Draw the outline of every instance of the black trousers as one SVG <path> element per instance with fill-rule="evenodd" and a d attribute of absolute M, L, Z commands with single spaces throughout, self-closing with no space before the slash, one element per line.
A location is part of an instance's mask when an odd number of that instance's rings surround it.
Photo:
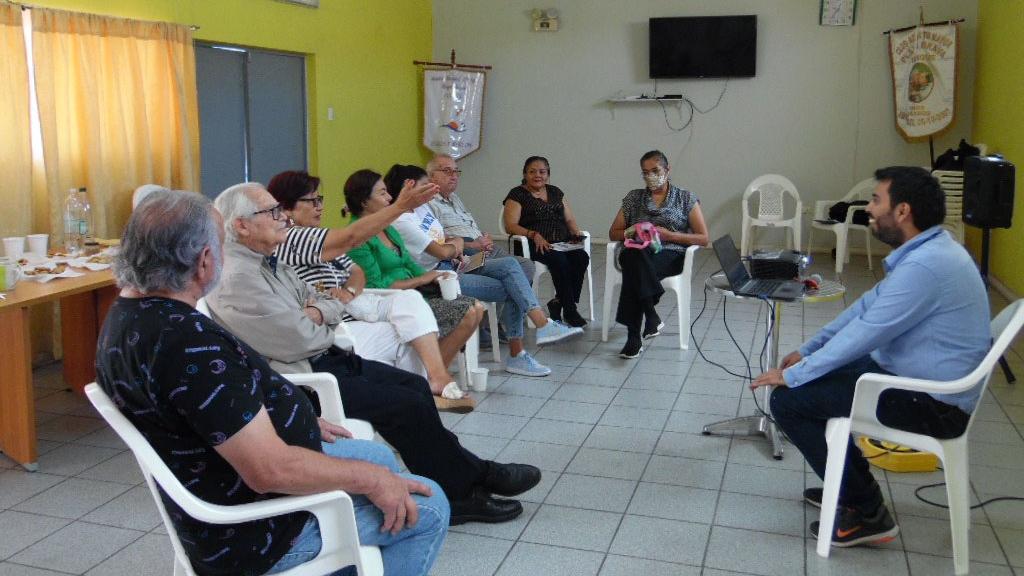
<path fill-rule="evenodd" d="M 646 312 L 652 312 L 665 290 L 661 285 L 661 279 L 678 274 L 682 271 L 685 259 L 685 251 L 665 250 L 655 253 L 650 248 L 644 249 L 625 248 L 620 251 L 618 259 L 622 272 L 622 283 L 615 321 L 626 326 L 631 336 L 639 336 L 642 322 Z"/>
<path fill-rule="evenodd" d="M 867 372 L 888 373 L 869 357 L 865 356 L 796 388 L 780 386 L 774 389 L 770 398 L 771 412 L 776 422 L 801 452 L 817 475 L 823 480 L 827 461 L 826 425 L 829 418 L 849 416 L 857 379 Z M 902 390 L 886 390 L 881 394 L 876 414 L 880 422 L 890 427 L 944 439 L 956 438 L 963 433 L 971 416 L 958 408 L 935 399 L 925 393 Z M 870 470 L 868 461 L 850 438 L 840 492 L 840 504 L 871 514 L 883 501 L 882 492 Z"/>
<path fill-rule="evenodd" d="M 451 500 L 460 500 L 468 497 L 473 486 L 483 480 L 488 464 L 461 446 L 457 437 L 443 426 L 434 403 L 427 381 L 420 376 L 377 362 L 364 359 L 344 351 L 332 349 L 329 353 L 312 362 L 313 371 L 331 373 L 337 378 L 346 416 L 369 421 L 381 436 L 398 451 L 410 472 L 432 479 L 439 484 Z"/>
<path fill-rule="evenodd" d="M 531 259 L 546 265 L 551 276 L 556 296 L 561 304 L 563 309 L 569 311 L 576 310 L 581 294 L 584 277 L 590 261 L 589 255 L 582 249 L 562 252 L 554 250 L 549 250 L 542 255 L 531 245 Z"/>

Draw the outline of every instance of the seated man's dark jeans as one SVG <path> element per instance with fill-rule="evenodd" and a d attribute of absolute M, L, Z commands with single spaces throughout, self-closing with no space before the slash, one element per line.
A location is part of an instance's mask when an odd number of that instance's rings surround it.
<path fill-rule="evenodd" d="M 772 392 L 770 403 L 772 416 L 788 437 L 797 447 L 820 478 L 824 478 L 828 450 L 825 438 L 825 431 L 828 418 L 849 416 L 857 379 L 866 372 L 889 374 L 866 356 L 797 388 L 779 386 Z M 939 401 L 924 393 L 890 389 L 882 393 L 877 412 L 878 421 L 890 427 L 943 439 L 955 438 L 964 433 L 970 416 L 956 407 Z M 870 470 L 870 465 L 850 438 L 840 493 L 840 504 L 870 513 L 883 503 L 882 493 Z"/>
<path fill-rule="evenodd" d="M 423 377 L 337 349 L 333 348 L 327 353 L 311 361 L 314 372 L 329 372 L 337 378 L 346 416 L 369 421 L 380 435 L 396 449 L 410 472 L 432 479 L 440 485 L 450 500 L 460 500 L 469 497 L 473 487 L 482 480 L 488 468 L 486 463 L 460 445 L 457 437 L 443 426 L 427 382 Z"/>

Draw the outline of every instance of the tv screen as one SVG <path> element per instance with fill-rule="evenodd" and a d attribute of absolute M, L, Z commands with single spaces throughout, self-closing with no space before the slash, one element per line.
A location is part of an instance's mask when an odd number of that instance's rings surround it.
<path fill-rule="evenodd" d="M 750 77 L 755 76 L 756 50 L 756 15 L 732 16 L 651 18 L 649 22 L 649 77 L 654 78 L 683 78 Z"/>

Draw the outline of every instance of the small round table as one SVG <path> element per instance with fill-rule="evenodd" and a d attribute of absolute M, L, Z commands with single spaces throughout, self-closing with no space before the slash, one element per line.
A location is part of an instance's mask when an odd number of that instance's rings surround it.
<path fill-rule="evenodd" d="M 756 412 L 752 415 L 742 416 L 708 424 L 703 427 L 702 434 L 709 435 L 720 433 L 738 433 L 754 436 L 764 436 L 772 445 L 773 458 L 780 461 L 783 456 L 782 439 L 776 426 L 766 412 Z M 797 301 L 804 303 L 826 302 L 841 299 L 845 293 L 845 288 L 840 282 L 824 279 L 818 289 L 805 291 Z M 779 364 L 779 334 L 781 322 L 783 301 L 774 300 L 774 318 L 770 319 L 771 330 L 768 332 L 766 345 L 767 353 L 767 365 L 773 367 Z M 739 299 L 758 299 L 753 297 L 736 295 L 731 289 L 728 280 L 722 272 L 709 277 L 705 282 L 706 286 L 711 292 Z M 764 386 L 762 410 L 768 410 L 772 386 Z"/>

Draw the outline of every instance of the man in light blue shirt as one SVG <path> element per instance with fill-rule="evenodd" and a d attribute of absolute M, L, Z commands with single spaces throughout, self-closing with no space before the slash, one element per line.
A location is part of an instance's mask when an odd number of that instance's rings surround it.
<path fill-rule="evenodd" d="M 886 277 L 798 349 L 783 358 L 780 369 L 771 369 L 754 380 L 751 387 L 776 386 L 770 401 L 773 418 L 823 479 L 828 451 L 824 434 L 828 418 L 849 416 L 857 378 L 868 371 L 939 381 L 951 381 L 970 373 L 980 362 L 990 347 L 989 308 L 985 286 L 970 255 L 940 226 L 945 217 L 945 196 L 937 181 L 924 169 L 913 167 L 892 167 L 875 171 L 877 185 L 867 209 L 873 235 L 895 249 L 884 261 Z M 860 451 L 850 444 L 839 498 L 843 508 L 831 542 L 837 547 L 889 541 L 899 532 L 885 505 L 881 491 Z M 979 390 L 937 395 L 889 389 L 881 395 L 877 414 L 882 424 L 941 438 L 961 436 L 978 401 Z M 822 489 L 812 487 L 803 494 L 809 503 L 820 506 Z M 816 535 L 816 521 L 810 527 Z"/>

